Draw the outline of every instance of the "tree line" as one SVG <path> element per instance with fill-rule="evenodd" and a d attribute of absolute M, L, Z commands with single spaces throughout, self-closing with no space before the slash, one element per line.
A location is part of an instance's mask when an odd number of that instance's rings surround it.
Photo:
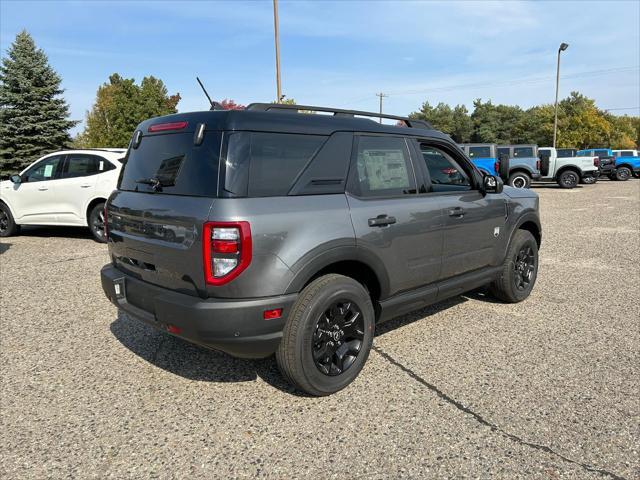
<path fill-rule="evenodd" d="M 104 84 L 98 87 L 94 104 L 86 114 L 84 129 L 73 139 L 70 132 L 80 121 L 70 119 L 69 108 L 62 95 L 61 78 L 49 64 L 46 54 L 38 48 L 28 32 L 22 31 L 16 37 L 0 64 L 0 178 L 17 173 L 42 155 L 65 148 L 126 147 L 136 126 L 145 119 L 175 113 L 181 97 L 179 93 L 170 94 L 162 81 L 152 76 L 144 77 L 139 84 L 116 73 L 112 74 Z M 546 146 L 552 144 L 554 105 L 543 105 L 525 109 L 518 106 L 498 105 L 480 100 L 475 100 L 472 114 L 464 105 L 450 106 L 442 102 L 434 106 L 425 101 L 420 110 L 409 114 L 413 118 L 428 120 L 435 128 L 450 135 L 459 143 L 475 142 L 504 144 L 531 143 Z M 640 117 L 615 116 L 598 108 L 594 101 L 577 92 L 560 101 L 558 112 L 558 147 L 594 147 L 637 148 L 640 143 Z M 226 109 L 244 109 L 243 105 L 226 99 L 221 102 Z M 295 104 L 295 100 L 289 98 L 285 103 Z"/>
<path fill-rule="evenodd" d="M 428 101 L 424 103 L 419 111 L 410 114 L 410 118 L 426 120 L 436 128 L 448 134 L 458 143 L 537 144 L 541 146 L 551 146 L 553 141 L 554 105 L 547 104 L 533 107 L 525 110 L 518 106 L 495 104 L 479 99 L 474 102 L 474 110 L 470 114 L 464 105 L 450 106 L 442 102 L 433 107 Z M 640 146 L 640 117 L 626 116 L 616 116 L 597 107 L 595 101 L 577 92 L 572 92 L 569 96 L 558 103 L 558 122 L 557 147 L 568 148 L 608 147 L 619 149 L 632 149 Z"/>

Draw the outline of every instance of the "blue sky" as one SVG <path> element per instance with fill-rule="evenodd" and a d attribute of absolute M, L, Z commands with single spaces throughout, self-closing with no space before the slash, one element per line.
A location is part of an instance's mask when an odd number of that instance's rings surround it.
<path fill-rule="evenodd" d="M 385 112 L 405 115 L 419 108 L 423 101 L 471 105 L 478 98 L 525 107 L 553 101 L 557 45 L 564 41 L 571 45 L 562 58 L 561 97 L 576 89 L 595 99 L 601 108 L 616 109 L 614 113 L 640 115 L 640 1 L 525 2 L 347 1 L 279 1 L 283 93 L 301 103 L 367 110 L 378 110 L 376 92 L 386 92 Z M 274 100 L 275 88 L 272 3 L 268 1 L 241 2 L 187 1 L 93 1 L 77 2 L 1 0 L 0 5 L 0 46 L 3 56 L 18 32 L 25 27 L 48 56 L 51 64 L 61 76 L 73 118 L 81 120 L 92 105 L 97 87 L 113 72 L 139 80 L 147 74 L 163 79 L 171 93 L 181 93 L 180 112 L 206 108 L 206 101 L 194 79 L 200 75 L 214 99 L 231 98 L 240 103 Z"/>

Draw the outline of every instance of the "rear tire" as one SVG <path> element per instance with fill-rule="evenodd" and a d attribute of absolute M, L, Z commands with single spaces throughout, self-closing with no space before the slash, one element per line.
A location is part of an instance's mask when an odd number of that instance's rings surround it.
<path fill-rule="evenodd" d="M 8 207 L 4 203 L 0 203 L 0 237 L 8 237 L 13 236 L 19 234 L 20 230 L 20 226 L 16 224 L 14 219 Z"/>
<path fill-rule="evenodd" d="M 529 231 L 519 229 L 515 233 L 508 250 L 499 278 L 490 285 L 490 293 L 496 298 L 508 303 L 517 303 L 526 299 L 530 294 L 537 279 L 538 265 L 538 246 L 534 237 Z"/>
<path fill-rule="evenodd" d="M 561 188 L 570 189 L 575 188 L 578 184 L 580 180 L 580 177 L 578 173 L 572 170 L 566 170 L 560 174 L 558 178 L 558 183 Z"/>
<path fill-rule="evenodd" d="M 358 376 L 366 361 L 372 345 L 374 329 L 374 311 L 370 296 L 363 286 L 351 278 L 335 274 L 328 274 L 317 279 L 304 288 L 290 313 L 283 332 L 283 337 L 276 353 L 276 359 L 281 372 L 294 386 L 310 395 L 323 396 L 337 392 L 347 386 Z"/>
<path fill-rule="evenodd" d="M 107 240 L 105 235 L 104 226 L 104 209 L 105 205 L 103 201 L 94 206 L 91 210 L 89 214 L 88 221 L 90 230 L 95 240 L 100 243 L 106 243 Z"/>
<path fill-rule="evenodd" d="M 616 169 L 616 173 L 615 176 L 618 181 L 625 181 L 632 177 L 632 170 L 627 167 L 623 166 Z"/>
<path fill-rule="evenodd" d="M 530 188 L 531 182 L 531 177 L 527 173 L 523 172 L 515 172 L 509 176 L 508 185 L 517 188 Z"/>

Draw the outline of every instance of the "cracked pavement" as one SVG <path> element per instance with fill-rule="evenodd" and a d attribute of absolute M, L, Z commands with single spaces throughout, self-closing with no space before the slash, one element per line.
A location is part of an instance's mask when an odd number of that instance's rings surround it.
<path fill-rule="evenodd" d="M 94 243 L 82 229 L 31 228 L 22 236 L 0 241 L 1 388 L 0 475 L 4 478 L 309 478 L 469 478 L 640 479 L 640 264 L 640 181 L 603 182 L 567 191 L 548 185 L 539 187 L 544 232 L 537 286 L 529 300 L 515 306 L 496 303 L 479 291 L 397 318 L 379 327 L 370 359 L 354 385 L 328 398 L 307 398 L 292 390 L 281 377 L 273 360 L 245 361 L 202 349 L 126 318 L 103 297 L 98 270 L 108 259 L 106 247 Z"/>

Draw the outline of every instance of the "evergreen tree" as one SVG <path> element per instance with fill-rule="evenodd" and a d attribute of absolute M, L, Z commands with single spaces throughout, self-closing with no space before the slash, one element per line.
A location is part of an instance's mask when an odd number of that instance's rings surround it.
<path fill-rule="evenodd" d="M 24 30 L 16 37 L 0 67 L 0 177 L 18 172 L 38 157 L 49 152 L 67 147 L 71 140 L 68 130 L 78 123 L 68 120 L 69 110 L 65 100 L 60 96 L 63 92 L 60 78 L 48 63 L 47 55 L 41 50 L 37 48 L 31 35 Z"/>

